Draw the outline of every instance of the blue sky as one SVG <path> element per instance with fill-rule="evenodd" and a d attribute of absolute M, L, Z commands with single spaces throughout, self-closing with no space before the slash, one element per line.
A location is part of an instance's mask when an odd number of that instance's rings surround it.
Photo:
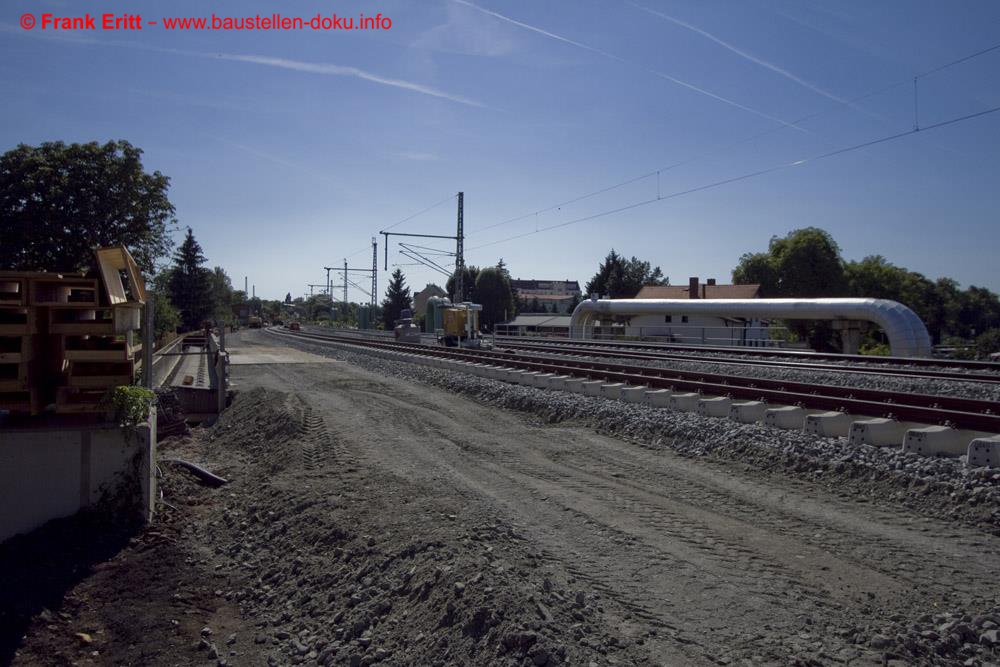
<path fill-rule="evenodd" d="M 996 257 L 1000 241 L 1000 113 L 690 194 L 654 201 L 662 197 L 914 128 L 913 76 L 1000 43 L 1000 4 L 991 0 L 848 2 L 812 0 L 589 0 L 554 2 L 519 0 L 242 3 L 163 2 L 140 12 L 145 21 L 174 16 L 323 15 L 391 17 L 392 28 L 381 31 L 165 31 L 161 24 L 138 31 L 64 32 L 18 27 L 22 13 L 70 15 L 136 12 L 137 3 L 15 0 L 0 13 L 0 149 L 50 140 L 79 141 L 125 139 L 145 150 L 145 166 L 168 175 L 180 225 L 192 227 L 212 265 L 222 265 L 240 287 L 246 274 L 265 298 L 307 294 L 307 283 L 325 283 L 324 266 L 371 266 L 370 237 L 424 208 L 464 190 L 467 262 L 487 266 L 503 257 L 514 277 L 587 280 L 610 248 L 657 263 L 676 285 L 695 275 L 727 281 L 741 253 L 765 249 L 770 236 L 813 224 L 831 232 L 849 260 L 874 253 L 933 278 L 945 276 L 1000 291 Z M 919 120 L 922 126 L 1000 106 L 1000 49 L 919 79 Z M 453 199 L 393 230 L 453 235 L 456 223 Z M 411 287 L 444 278 L 423 267 L 403 266 Z M 653 203 L 553 229 L 546 228 L 652 199 Z M 646 174 L 644 179 L 570 204 L 557 204 Z M 391 241 L 389 264 L 411 264 Z M 351 300 L 367 300 L 352 287 Z"/>

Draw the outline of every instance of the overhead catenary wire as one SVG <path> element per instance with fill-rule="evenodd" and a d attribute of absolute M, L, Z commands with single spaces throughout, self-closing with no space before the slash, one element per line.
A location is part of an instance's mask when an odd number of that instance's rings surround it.
<path fill-rule="evenodd" d="M 926 132 L 991 114 L 1000 111 L 1000 105 L 973 113 L 949 119 L 920 128 L 913 129 L 838 149 L 814 156 L 780 164 L 767 168 L 675 192 L 670 194 L 640 201 L 612 209 L 589 215 L 487 243 L 468 249 L 472 251 L 522 238 L 536 234 L 576 224 L 660 202 L 750 179 L 782 170 L 829 158 L 906 137 L 914 134 Z"/>
<path fill-rule="evenodd" d="M 399 221 L 383 229 L 382 231 L 388 231 L 398 226 L 430 211 L 437 207 L 449 202 L 457 196 L 453 194 L 438 202 Z"/>
<path fill-rule="evenodd" d="M 389 226 L 384 228 L 383 231 L 387 231 L 424 214 L 454 199 L 458 195 L 449 195 L 449 196 Z M 344 256 L 348 259 L 371 250 L 371 245 L 369 245 L 350 254 Z"/>
<path fill-rule="evenodd" d="M 671 164 L 627 179 L 618 183 L 589 192 L 541 209 L 503 220 L 469 232 L 469 236 L 555 210 L 635 183 L 656 176 L 658 193 L 660 188 L 659 182 L 661 173 L 689 164 L 721 152 L 783 130 L 790 125 L 795 125 L 831 113 L 835 108 L 830 108 L 811 113 L 794 120 L 787 124 L 767 129 L 742 139 L 719 146 L 686 159 Z M 914 90 L 914 129 L 919 127 L 916 110 L 917 80 L 924 77 L 1000 49 L 1000 43 L 921 73 L 914 77 L 900 80 L 840 102 L 838 106 L 849 106 L 864 100 L 912 83 Z"/>

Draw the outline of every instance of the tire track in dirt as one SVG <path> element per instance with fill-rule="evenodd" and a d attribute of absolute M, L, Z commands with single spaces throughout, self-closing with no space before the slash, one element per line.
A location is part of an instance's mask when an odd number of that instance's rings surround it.
<path fill-rule="evenodd" d="M 834 625 L 848 626 L 869 620 L 873 608 L 915 616 L 929 610 L 946 594 L 974 594 L 999 566 L 995 538 L 906 515 L 844 501 L 818 486 L 786 484 L 772 489 L 768 477 L 716 462 L 686 460 L 670 452 L 657 452 L 564 426 L 540 428 L 526 424 L 523 418 L 482 406 L 431 387 L 412 387 L 390 378 L 357 379 L 367 375 L 353 368 L 337 370 L 348 377 L 330 380 L 315 368 L 288 366 L 276 375 L 298 389 L 303 401 L 330 418 L 340 440 L 365 444 L 356 448 L 357 461 L 454 487 L 458 495 L 491 500 L 502 507 L 539 547 L 542 562 L 570 573 L 617 607 L 623 634 L 633 638 L 656 632 L 645 640 L 651 646 L 687 646 L 694 656 L 763 654 L 788 657 L 775 646 L 787 638 L 815 641 L 811 617 L 820 617 L 826 630 L 817 637 L 826 651 L 852 646 L 831 632 Z M 959 568 L 968 570 L 967 580 L 954 576 Z M 760 619 L 767 619 L 766 632 L 760 632 Z"/>

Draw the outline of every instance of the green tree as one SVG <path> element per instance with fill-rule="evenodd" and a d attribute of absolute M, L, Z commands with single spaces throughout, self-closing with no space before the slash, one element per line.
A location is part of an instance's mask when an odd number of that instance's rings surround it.
<path fill-rule="evenodd" d="M 189 330 L 200 328 L 202 322 L 212 315 L 214 307 L 212 295 L 212 272 L 202 266 L 206 260 L 198 243 L 194 238 L 192 230 L 188 227 L 185 239 L 174 255 L 174 265 L 171 272 L 169 289 L 170 299 L 176 306 L 180 314 L 182 325 Z"/>
<path fill-rule="evenodd" d="M 412 308 L 411 290 L 406 286 L 405 279 L 401 269 L 397 268 L 393 273 L 386 291 L 386 295 L 382 302 L 382 320 L 386 330 L 391 330 L 399 318 L 402 310 Z"/>
<path fill-rule="evenodd" d="M 147 291 L 152 299 L 154 310 L 154 336 L 157 341 L 161 340 L 168 334 L 174 333 L 180 323 L 180 316 L 169 297 L 169 286 L 172 273 L 172 268 L 165 268 L 154 276 L 148 285 Z"/>
<path fill-rule="evenodd" d="M 216 320 L 224 322 L 231 320 L 233 316 L 231 306 L 234 303 L 240 303 L 234 300 L 235 293 L 232 287 L 231 280 L 223 268 L 217 266 L 210 272 L 209 276 L 211 288 L 211 298 L 213 306 L 213 315 Z"/>
<path fill-rule="evenodd" d="M 143 270 L 149 274 L 153 273 L 157 259 L 166 255 L 172 247 L 170 234 L 175 223 L 174 208 L 166 196 L 170 180 L 159 172 L 145 173 L 141 161 L 142 151 L 125 141 L 66 145 L 62 142 L 47 142 L 35 147 L 22 144 L 0 156 L 0 229 L 4 230 L 0 250 L 0 269 L 73 271 L 92 267 L 94 247 L 125 245 Z"/>
<path fill-rule="evenodd" d="M 763 297 L 824 297 L 844 295 L 848 289 L 840 249 L 829 233 L 819 228 L 809 227 L 792 231 L 784 237 L 772 237 L 767 253 L 748 253 L 743 255 L 733 273 L 733 281 L 737 284 L 760 284 Z"/>
<path fill-rule="evenodd" d="M 747 253 L 741 256 L 738 266 L 733 270 L 732 277 L 734 284 L 759 284 L 761 297 L 770 298 L 777 297 L 779 293 L 779 271 L 775 261 L 769 253 Z"/>
<path fill-rule="evenodd" d="M 668 285 L 670 280 L 663 276 L 660 266 L 654 267 L 647 261 L 642 261 L 633 256 L 627 260 L 612 249 L 599 267 L 598 271 L 585 287 L 586 294 L 598 294 L 606 298 L 616 299 L 621 298 L 634 298 L 644 285 Z"/>
<path fill-rule="evenodd" d="M 515 303 L 510 281 L 500 268 L 487 267 L 478 272 L 475 287 L 477 302 L 482 305 L 480 320 L 483 326 L 492 331 L 495 325 L 513 317 L 515 313 Z"/>
<path fill-rule="evenodd" d="M 463 287 L 464 295 L 455 295 L 455 289 L 456 285 L 455 278 L 455 274 L 449 277 L 445 288 L 446 292 L 452 297 L 453 302 L 458 303 L 465 301 L 469 301 L 478 303 L 478 296 L 476 293 L 476 282 L 480 269 L 473 265 L 465 265 L 463 273 Z"/>
<path fill-rule="evenodd" d="M 293 303 L 292 302 L 292 297 L 290 293 L 291 292 L 287 292 L 285 298 L 284 303 L 289 304 Z"/>
<path fill-rule="evenodd" d="M 574 293 L 570 301 L 567 306 L 567 312 L 572 313 L 576 308 L 582 300 L 579 294 Z"/>
<path fill-rule="evenodd" d="M 977 358 L 986 359 L 992 354 L 1000 352 L 1000 328 L 993 328 L 976 337 L 975 341 Z"/>

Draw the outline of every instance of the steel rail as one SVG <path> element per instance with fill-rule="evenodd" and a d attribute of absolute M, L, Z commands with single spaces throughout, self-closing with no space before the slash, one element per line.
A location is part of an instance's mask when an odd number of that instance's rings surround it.
<path fill-rule="evenodd" d="M 869 364 L 922 366 L 929 367 L 962 368 L 972 370 L 991 371 L 1000 374 L 1000 362 L 964 360 L 952 360 L 917 357 L 884 357 L 865 355 L 854 355 L 785 349 L 741 347 L 720 345 L 694 345 L 645 341 L 592 340 L 578 339 L 571 340 L 547 337 L 515 336 L 495 336 L 496 340 L 505 344 L 522 341 L 535 344 L 562 345 L 599 348 L 603 346 L 629 349 L 689 351 L 741 354 L 764 357 L 785 357 L 834 361 L 860 362 Z"/>
<path fill-rule="evenodd" d="M 920 378 L 940 380 L 956 380 L 983 383 L 1000 383 L 1000 374 L 981 374 L 956 371 L 931 371 L 883 366 L 852 366 L 837 364 L 790 361 L 682 354 L 652 350 L 639 352 L 628 349 L 615 349 L 611 344 L 603 347 L 579 346 L 569 343 L 528 343 L 514 342 L 504 339 L 498 345 L 502 347 L 539 351 L 544 351 L 555 354 L 569 354 L 629 359 L 639 359 L 655 361 L 683 361 L 726 364 L 759 367 L 770 367 L 841 373 Z"/>
<path fill-rule="evenodd" d="M 332 334 L 276 332 L 294 337 L 436 357 L 503 366 L 522 370 L 562 374 L 639 386 L 678 390 L 815 409 L 837 411 L 873 417 L 882 417 L 928 424 L 937 424 L 991 433 L 1000 433 L 1000 405 L 992 401 L 833 386 L 685 372 L 681 376 L 671 369 L 661 369 L 587 360 L 552 359 L 485 350 L 461 350 L 431 347 L 426 345 L 376 341 Z"/>

